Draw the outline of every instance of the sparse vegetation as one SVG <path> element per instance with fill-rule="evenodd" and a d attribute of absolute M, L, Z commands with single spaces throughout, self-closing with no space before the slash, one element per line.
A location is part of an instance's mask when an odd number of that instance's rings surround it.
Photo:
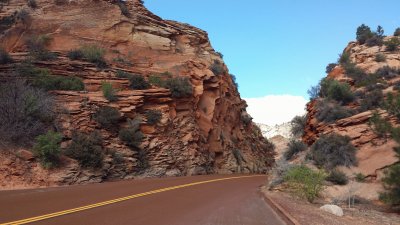
<path fill-rule="evenodd" d="M 135 90 L 142 90 L 150 88 L 150 84 L 146 81 L 144 77 L 140 75 L 133 74 L 129 77 L 130 83 L 130 87 Z"/>
<path fill-rule="evenodd" d="M 386 45 L 386 50 L 392 52 L 397 50 L 400 44 L 400 41 L 398 37 L 392 37 L 392 38 L 385 42 L 384 43 L 385 47 Z"/>
<path fill-rule="evenodd" d="M 357 28 L 356 37 L 357 41 L 361 44 L 365 44 L 370 47 L 375 46 L 381 46 L 383 42 L 384 32 L 383 28 L 380 26 L 378 26 L 376 31 L 374 32 L 372 32 L 370 28 L 364 24 L 363 24 Z"/>
<path fill-rule="evenodd" d="M 76 50 L 71 50 L 67 53 L 67 57 L 71 59 L 72 60 L 79 60 L 83 58 L 84 56 L 82 51 L 78 49 L 74 49 Z"/>
<path fill-rule="evenodd" d="M 328 79 L 323 79 L 321 82 L 321 87 L 320 92 L 323 98 L 324 97 L 334 100 L 343 104 L 346 104 L 354 100 L 354 96 L 349 85 L 346 83 L 341 83 L 335 80 L 326 78 Z"/>
<path fill-rule="evenodd" d="M 84 45 L 79 49 L 75 49 L 68 52 L 68 57 L 73 60 L 83 59 L 89 62 L 93 63 L 99 68 L 104 68 L 108 65 L 107 64 L 104 58 L 105 50 L 102 48 L 96 45 Z"/>
<path fill-rule="evenodd" d="M 177 77 L 175 78 L 171 78 L 167 80 L 166 81 L 166 87 L 170 90 L 172 97 L 177 98 L 182 98 L 191 96 L 193 92 L 193 89 L 191 84 L 188 78 L 186 77 Z"/>
<path fill-rule="evenodd" d="M 373 37 L 373 34 L 370 28 L 364 24 L 362 24 L 357 28 L 356 37 L 357 41 L 361 44 L 364 44 L 369 38 Z"/>
<path fill-rule="evenodd" d="M 146 113 L 147 123 L 151 125 L 153 125 L 157 124 L 160 120 L 162 116 L 162 114 L 160 110 L 147 110 Z"/>
<path fill-rule="evenodd" d="M 356 173 L 354 178 L 356 178 L 354 179 L 358 182 L 365 182 L 366 176 L 364 174 L 360 173 Z"/>
<path fill-rule="evenodd" d="M 61 151 L 60 147 L 60 143 L 62 140 L 62 135 L 53 131 L 48 131 L 46 134 L 40 135 L 36 138 L 36 144 L 35 144 L 33 149 L 34 149 L 35 156 L 38 157 L 41 163 L 44 168 L 52 168 L 58 165 L 59 163 L 59 158 Z"/>
<path fill-rule="evenodd" d="M 385 62 L 386 60 L 386 56 L 384 54 L 380 53 L 378 53 L 375 57 L 375 61 L 378 62 Z"/>
<path fill-rule="evenodd" d="M 379 68 L 375 73 L 378 77 L 386 79 L 391 79 L 395 77 L 400 75 L 400 69 L 387 66 L 382 66 L 384 67 Z"/>
<path fill-rule="evenodd" d="M 400 36 L 400 27 L 399 28 L 395 28 L 397 29 L 395 30 L 393 36 Z"/>
<path fill-rule="evenodd" d="M 400 118 L 400 94 L 398 94 L 388 93 L 387 96 L 386 100 L 384 103 L 384 107 L 390 114 L 396 116 L 399 120 Z"/>
<path fill-rule="evenodd" d="M 121 118 L 121 115 L 119 111 L 115 108 L 108 106 L 104 106 L 100 108 L 99 108 L 97 112 L 95 113 L 94 118 L 103 128 L 112 130 L 116 128 L 117 128 L 119 122 Z"/>
<path fill-rule="evenodd" d="M 81 91 L 84 90 L 84 85 L 83 80 L 77 77 L 69 77 L 61 76 L 49 75 L 46 73 L 42 73 L 41 75 L 35 76 L 32 82 L 33 87 L 34 86 L 48 91 L 53 90 L 77 91 Z"/>
<path fill-rule="evenodd" d="M 6 144 L 23 145 L 29 145 L 35 137 L 45 132 L 47 127 L 52 123 L 54 116 L 53 108 L 54 102 L 52 98 L 46 92 L 31 86 L 24 80 L 17 80 L 12 79 L 0 84 L 0 143 Z"/>
<path fill-rule="evenodd" d="M 294 194 L 299 195 L 297 196 L 307 199 L 311 204 L 317 198 L 324 187 L 323 184 L 326 177 L 325 173 L 321 170 L 317 171 L 314 171 L 304 165 L 296 166 L 289 169 L 285 176 L 285 180 L 289 186 L 290 190 L 292 190 Z"/>
<path fill-rule="evenodd" d="M 54 60 L 57 56 L 55 53 L 51 52 L 46 49 L 48 45 L 49 45 L 51 41 L 51 37 L 47 35 L 40 35 L 36 36 L 33 36 L 29 37 L 26 43 L 30 54 L 37 60 L 46 61 L 50 60 Z"/>
<path fill-rule="evenodd" d="M 77 132 L 72 135 L 72 140 L 70 144 L 66 150 L 66 155 L 77 160 L 82 167 L 87 168 L 100 168 L 102 165 L 104 156 L 103 152 L 102 143 L 102 138 L 100 133 L 96 131 L 89 134 L 79 133 Z"/>
<path fill-rule="evenodd" d="M 350 54 L 347 52 L 343 52 L 343 53 L 339 55 L 338 63 L 343 66 L 347 65 L 347 64 L 351 63 Z"/>
<path fill-rule="evenodd" d="M 119 3 L 117 3 L 121 11 L 121 14 L 129 18 L 131 17 L 131 14 L 128 8 L 128 7 L 124 1 L 118 0 L 120 1 L 116 1 Z"/>
<path fill-rule="evenodd" d="M 13 60 L 7 51 L 6 51 L 2 48 L 0 48 L 0 65 L 4 64 L 8 64 L 13 62 Z"/>
<path fill-rule="evenodd" d="M 346 185 L 348 182 L 348 178 L 345 173 L 342 172 L 338 170 L 334 169 L 335 170 L 332 170 L 326 178 L 326 180 L 332 182 L 333 184 L 340 185 Z"/>
<path fill-rule="evenodd" d="M 386 190 L 385 192 L 381 193 L 380 194 L 380 199 L 391 206 L 398 211 L 400 211 L 400 164 L 398 163 L 391 166 L 386 170 L 385 169 L 384 177 L 382 181 Z M 399 147 L 395 147 L 394 149 L 396 153 L 396 157 L 400 159 L 400 149 Z"/>
<path fill-rule="evenodd" d="M 113 87 L 111 83 L 107 82 L 102 82 L 101 87 L 103 94 L 103 95 L 108 101 L 113 102 L 118 100 L 118 98 L 116 94 L 116 90 Z"/>
<path fill-rule="evenodd" d="M 365 95 L 362 99 L 360 105 L 360 111 L 363 112 L 368 110 L 375 109 L 381 106 L 383 101 L 383 93 L 381 89 L 375 89 L 365 94 Z"/>
<path fill-rule="evenodd" d="M 225 70 L 223 64 L 218 60 L 214 60 L 213 64 L 210 67 L 210 69 L 216 76 L 221 75 L 223 74 Z"/>
<path fill-rule="evenodd" d="M 27 4 L 30 8 L 35 9 L 38 7 L 36 0 L 28 0 L 27 3 Z"/>
<path fill-rule="evenodd" d="M 293 139 L 288 143 L 287 148 L 288 149 L 284 152 L 284 156 L 286 160 L 290 160 L 296 155 L 301 152 L 305 151 L 307 149 L 307 145 L 305 145 L 302 141 Z"/>
<path fill-rule="evenodd" d="M 315 162 L 317 166 L 330 170 L 338 166 L 345 166 L 349 167 L 352 166 L 357 165 L 356 152 L 356 148 L 352 145 L 348 136 L 343 136 L 333 133 L 334 134 L 325 135 L 321 136 L 311 147 L 311 157 Z"/>
<path fill-rule="evenodd" d="M 332 72 L 333 70 L 337 65 L 337 63 L 331 63 L 327 65 L 326 69 L 326 73 L 328 74 Z"/>
<path fill-rule="evenodd" d="M 120 140 L 124 142 L 130 147 L 137 149 L 139 149 L 140 143 L 142 142 L 143 138 L 143 134 L 140 129 L 140 125 L 141 121 L 138 117 L 133 120 L 128 120 L 128 124 L 127 128 L 124 128 L 120 130 L 119 135 Z"/>
<path fill-rule="evenodd" d="M 229 74 L 231 77 L 233 83 L 237 90 L 239 88 L 239 84 L 237 83 L 236 76 L 233 74 Z"/>
<path fill-rule="evenodd" d="M 164 87 L 165 86 L 165 82 L 161 76 L 155 75 L 151 75 L 149 78 L 149 83 L 156 86 L 160 87 Z"/>
<path fill-rule="evenodd" d="M 354 115 L 354 111 L 338 104 L 335 102 L 326 100 L 322 100 L 317 102 L 316 107 L 317 111 L 316 116 L 317 119 L 322 122 L 331 123 L 336 121 L 340 119 L 346 118 L 351 116 Z"/>
<path fill-rule="evenodd" d="M 384 138 L 386 139 L 391 132 L 392 130 L 392 126 L 389 122 L 384 119 L 376 112 L 375 112 L 369 121 L 369 125 L 372 129 L 377 136 L 378 134 L 378 137 Z"/>
<path fill-rule="evenodd" d="M 295 116 L 291 121 L 291 132 L 294 137 L 299 137 L 303 136 L 305 127 L 306 125 L 307 118 L 306 115 L 302 115 L 304 116 Z"/>
<path fill-rule="evenodd" d="M 307 92 L 309 96 L 310 100 L 314 100 L 318 98 L 320 95 L 320 89 L 321 87 L 319 83 L 318 85 L 312 86 L 307 90 Z"/>

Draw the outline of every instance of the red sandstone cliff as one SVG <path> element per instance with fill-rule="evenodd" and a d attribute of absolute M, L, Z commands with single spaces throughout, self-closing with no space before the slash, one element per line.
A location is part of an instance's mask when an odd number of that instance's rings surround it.
<path fill-rule="evenodd" d="M 34 9 L 28 7 L 25 0 L 11 0 L 9 4 L 4 6 L 0 14 L 0 20 L 15 17 L 22 8 L 29 14 L 26 20 L 15 19 L 14 23 L 1 26 L 0 43 L 12 56 L 17 64 L 27 57 L 25 40 L 31 35 L 47 35 L 52 38 L 48 50 L 57 53 L 58 57 L 52 61 L 36 61 L 35 66 L 49 69 L 52 74 L 64 76 L 76 76 L 82 78 L 85 85 L 85 91 L 55 91 L 60 129 L 64 136 L 64 147 L 68 142 L 73 131 L 89 132 L 99 128 L 104 141 L 103 147 L 121 153 L 124 163 L 116 165 L 107 153 L 102 168 L 95 171 L 80 168 L 74 160 L 64 157 L 64 164 L 59 168 L 48 171 L 41 168 L 37 161 L 24 150 L 16 151 L 18 154 L 2 150 L 0 162 L 0 185 L 6 188 L 24 186 L 39 186 L 94 182 L 113 179 L 125 179 L 137 176 L 174 176 L 212 173 L 257 172 L 265 172 L 273 161 L 273 150 L 254 124 L 244 122 L 243 118 L 247 118 L 246 103 L 241 98 L 225 66 L 222 75 L 217 76 L 209 69 L 215 60 L 223 62 L 222 58 L 212 48 L 206 32 L 186 24 L 164 20 L 151 13 L 137 0 L 126 3 L 131 17 L 123 16 L 119 7 L 111 1 L 67 0 L 57 4 L 51 0 L 36 0 L 38 7 Z M 156 109 L 162 111 L 162 120 L 156 125 L 150 125 L 143 121 L 140 128 L 145 137 L 140 146 L 144 153 L 149 166 L 144 170 L 138 169 L 138 152 L 133 151 L 118 139 L 118 135 L 101 128 L 92 118 L 96 109 L 106 105 L 117 108 L 125 118 L 141 117 L 147 109 Z M 128 79 L 116 78 L 116 69 L 142 75 L 147 79 L 150 75 L 163 73 L 167 71 L 175 77 L 188 77 L 193 88 L 193 95 L 187 98 L 173 98 L 169 90 L 154 86 L 145 90 L 129 90 Z M 105 69 L 97 69 L 93 64 L 82 61 L 71 61 L 66 55 L 69 50 L 78 48 L 86 44 L 97 44 L 106 50 L 105 58 L 109 66 Z M 110 82 L 118 90 L 118 101 L 111 103 L 104 98 L 100 88 L 102 81 Z M 4 80 L 13 69 L 13 65 L 0 66 L 0 75 Z M 125 63 L 119 63 L 115 58 L 123 58 Z"/>
<path fill-rule="evenodd" d="M 358 161 L 358 165 L 350 168 L 340 168 L 350 177 L 354 177 L 355 174 L 360 173 L 366 176 L 366 182 L 355 184 L 351 187 L 346 186 L 342 187 L 338 186 L 328 188 L 328 192 L 335 197 L 341 195 L 346 196 L 352 187 L 357 195 L 369 199 L 377 200 L 379 194 L 383 189 L 380 181 L 383 175 L 383 170 L 398 161 L 392 148 L 399 145 L 390 137 L 386 138 L 379 137 L 372 129 L 369 121 L 375 111 L 378 110 L 379 115 L 395 127 L 399 126 L 400 124 L 396 117 L 387 113 L 383 108 L 376 105 L 375 109 L 359 112 L 357 110 L 361 103 L 357 100 L 345 107 L 354 110 L 355 114 L 349 117 L 338 120 L 330 124 L 318 121 L 316 114 L 318 111 L 317 103 L 320 99 L 311 101 L 307 105 L 307 121 L 303 141 L 311 146 L 321 135 L 325 134 L 336 133 L 345 136 L 349 136 L 353 145 L 357 148 L 356 156 Z M 367 73 L 371 74 L 376 72 L 380 68 L 387 66 L 394 68 L 400 68 L 400 56 L 399 51 L 388 51 L 385 46 L 377 46 L 369 47 L 352 41 L 345 49 L 344 52 L 350 54 L 350 58 L 353 63 Z M 356 86 L 353 79 L 347 76 L 343 66 L 337 65 L 326 77 L 350 84 L 353 93 L 369 93 L 365 86 Z M 399 76 L 385 78 L 381 84 L 383 96 L 382 102 L 386 98 L 388 93 L 395 93 L 394 86 L 399 83 Z M 378 54 L 383 55 L 386 60 L 377 62 L 376 58 Z M 389 40 L 392 37 L 386 37 L 385 40 Z"/>

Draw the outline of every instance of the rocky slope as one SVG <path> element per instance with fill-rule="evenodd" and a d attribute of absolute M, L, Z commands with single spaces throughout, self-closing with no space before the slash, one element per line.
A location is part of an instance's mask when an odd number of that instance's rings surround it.
<path fill-rule="evenodd" d="M 337 120 L 332 123 L 320 122 L 317 118 L 318 110 L 317 103 L 320 99 L 313 100 L 307 104 L 307 123 L 303 140 L 307 145 L 312 145 L 321 135 L 326 134 L 334 133 L 351 137 L 351 143 L 357 148 L 356 157 L 358 161 L 358 165 L 349 168 L 345 167 L 339 168 L 350 177 L 354 177 L 355 174 L 360 173 L 366 177 L 366 182 L 360 183 L 356 182 L 346 186 L 337 186 L 328 188 L 329 193 L 336 197 L 340 195 L 347 195 L 352 190 L 357 190 L 356 194 L 367 199 L 376 200 L 380 191 L 382 191 L 381 179 L 385 168 L 397 162 L 393 148 L 399 145 L 390 137 L 386 138 L 380 137 L 374 131 L 369 122 L 375 111 L 383 118 L 394 126 L 398 126 L 399 122 L 395 116 L 390 115 L 381 107 L 376 103 L 368 108 L 371 110 L 359 110 L 360 106 L 367 100 L 357 100 L 358 96 L 362 96 L 367 93 L 366 98 L 373 98 L 374 96 L 368 95 L 369 88 L 373 89 L 377 87 L 382 90 L 383 96 L 379 103 L 380 105 L 388 95 L 386 94 L 396 92 L 394 88 L 399 80 L 399 75 L 383 77 L 382 80 L 367 87 L 362 85 L 356 85 L 355 80 L 347 75 L 343 65 L 338 65 L 326 76 L 341 82 L 350 84 L 353 93 L 356 93 L 356 100 L 345 107 L 354 111 L 350 117 Z M 349 54 L 351 61 L 368 74 L 376 73 L 378 69 L 387 66 L 395 69 L 400 67 L 400 55 L 399 51 L 388 51 L 385 45 L 370 47 L 366 45 L 361 45 L 356 42 L 350 42 L 343 52 Z M 376 60 L 378 55 L 386 60 Z M 389 40 L 392 37 L 386 37 L 385 40 Z"/>
<path fill-rule="evenodd" d="M 6 188 L 28 186 L 40 186 L 94 182 L 115 179 L 125 179 L 140 176 L 174 176 L 204 174 L 208 173 L 265 172 L 273 162 L 273 150 L 255 125 L 248 120 L 249 116 L 246 112 L 246 103 L 241 98 L 220 56 L 212 48 L 206 32 L 186 24 L 164 20 L 151 13 L 137 0 L 126 2 L 129 17 L 122 14 L 119 6 L 113 1 L 104 1 L 70 0 L 66 1 L 36 0 L 37 5 L 35 9 L 28 7 L 26 0 L 11 0 L 8 5 L 4 5 L 0 14 L 1 28 L 0 45 L 10 53 L 14 60 L 14 64 L 0 66 L 0 77 L 5 81 L 11 73 L 15 65 L 27 58 L 26 40 L 35 35 L 48 35 L 51 39 L 47 49 L 57 54 L 57 59 L 49 61 L 34 61 L 35 66 L 49 69 L 52 74 L 63 76 L 76 76 L 82 78 L 85 85 L 85 91 L 54 91 L 57 101 L 58 129 L 64 136 L 62 147 L 67 145 L 74 131 L 89 132 L 100 129 L 104 147 L 122 155 L 122 163 L 116 164 L 111 154 L 106 152 L 103 167 L 95 171 L 81 168 L 75 160 L 63 156 L 63 164 L 59 169 L 43 170 L 27 149 L 7 150 L 1 151 L 0 164 L 0 186 Z M 126 126 L 127 119 L 142 118 L 140 129 L 144 135 L 144 139 L 140 146 L 148 165 L 144 170 L 139 168 L 139 152 L 131 149 L 118 139 L 118 134 L 101 128 L 92 118 L 97 109 L 102 106 L 111 106 L 118 109 L 124 118 L 120 122 L 120 127 Z M 116 77 L 117 70 L 138 74 L 147 79 L 153 74 L 160 75 L 168 71 L 174 77 L 188 77 L 193 88 L 192 96 L 184 98 L 176 98 L 172 96 L 170 90 L 153 85 L 147 90 L 131 90 L 127 79 Z M 108 65 L 106 69 L 98 69 L 94 64 L 77 60 L 73 61 L 66 57 L 69 50 L 78 48 L 87 44 L 95 44 L 105 49 L 105 58 Z M 117 90 L 117 102 L 110 102 L 103 97 L 100 86 L 103 81 L 110 82 Z M 162 111 L 162 117 L 159 123 L 155 125 L 147 124 L 144 115 L 145 111 L 150 109 Z M 223 67 L 221 74 L 214 74 L 210 69 L 217 59 Z"/>

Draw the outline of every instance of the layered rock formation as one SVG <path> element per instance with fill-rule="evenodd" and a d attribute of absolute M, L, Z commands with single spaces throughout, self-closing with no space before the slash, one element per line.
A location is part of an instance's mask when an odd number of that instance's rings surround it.
<path fill-rule="evenodd" d="M 26 47 L 26 40 L 33 35 L 48 35 L 51 39 L 48 50 L 57 54 L 57 59 L 50 61 L 36 61 L 35 66 L 49 69 L 53 75 L 68 76 L 76 76 L 82 78 L 85 85 L 85 91 L 54 91 L 57 101 L 59 130 L 64 134 L 63 148 L 67 145 L 73 131 L 90 132 L 94 130 L 101 130 L 104 148 L 117 152 L 123 156 L 122 164 L 116 164 L 107 152 L 103 167 L 96 171 L 82 169 L 74 160 L 64 157 L 64 163 L 61 168 L 49 171 L 38 171 L 39 164 L 34 160 L 15 159 L 15 153 L 11 157 L 4 155 L 3 160 L 8 160 L 8 164 L 0 169 L 2 179 L 1 185 L 5 186 L 22 177 L 6 168 L 19 168 L 24 164 L 26 178 L 21 179 L 21 183 L 40 185 L 69 184 L 128 178 L 139 176 L 173 176 L 218 173 L 253 172 L 258 173 L 265 172 L 273 161 L 273 150 L 256 126 L 248 120 L 249 116 L 246 112 L 246 103 L 241 98 L 221 57 L 212 48 L 206 32 L 192 26 L 162 19 L 152 14 L 137 0 L 126 2 L 128 16 L 122 14 L 119 6 L 112 1 L 100 1 L 74 0 L 64 1 L 36 0 L 38 8 L 29 8 L 25 0 L 12 0 L 9 4 L 4 6 L 0 15 L 2 21 L 8 18 L 10 22 L 1 27 L 0 43 L 12 56 L 16 64 L 27 58 Z M 138 169 L 138 151 L 133 150 L 120 141 L 117 134 L 101 128 L 92 118 L 97 109 L 102 106 L 111 106 L 118 109 L 123 117 L 120 127 L 126 126 L 126 119 L 142 118 L 141 129 L 145 137 L 140 146 L 144 153 L 148 165 L 147 169 Z M 128 79 L 116 77 L 116 70 L 142 75 L 147 79 L 152 75 L 160 75 L 168 71 L 174 77 L 188 77 L 193 88 L 192 96 L 185 98 L 173 98 L 169 89 L 153 86 L 145 90 L 130 90 Z M 98 69 L 94 64 L 82 61 L 72 61 L 66 56 L 67 52 L 88 44 L 95 44 L 104 48 L 108 68 Z M 117 90 L 117 102 L 110 102 L 103 97 L 100 86 L 103 81 L 110 82 Z M 161 110 L 162 120 L 157 125 L 149 125 L 143 115 L 148 109 Z M 221 74 L 215 74 L 209 69 L 216 59 L 224 66 Z M 1 77 L 6 80 L 14 65 L 0 66 Z"/>
<path fill-rule="evenodd" d="M 360 105 L 360 101 L 356 101 L 346 106 L 346 107 L 354 110 L 355 114 L 349 117 L 338 120 L 330 124 L 318 121 L 317 116 L 318 107 L 316 105 L 318 100 L 313 100 L 307 104 L 307 123 L 303 140 L 307 145 L 312 145 L 321 135 L 325 134 L 336 133 L 345 136 L 349 136 L 353 145 L 358 149 L 356 155 L 359 165 L 348 168 L 344 167 L 339 169 L 345 172 L 351 177 L 358 173 L 363 174 L 366 178 L 367 182 L 358 184 L 359 193 L 357 194 L 368 199 L 377 199 L 379 192 L 383 190 L 380 181 L 382 177 L 384 169 L 398 161 L 392 148 L 399 145 L 390 137 L 384 138 L 378 136 L 373 130 L 369 122 L 374 113 L 378 113 L 383 118 L 388 121 L 395 127 L 399 126 L 399 122 L 395 116 L 390 115 L 383 109 L 376 105 L 373 110 L 369 110 L 360 112 L 357 110 Z M 400 55 L 398 51 L 387 51 L 385 46 L 377 46 L 369 47 L 366 45 L 361 45 L 356 42 L 352 42 L 345 48 L 344 53 L 348 53 L 352 62 L 367 73 L 374 73 L 380 68 L 387 66 L 394 68 L 400 68 Z M 351 85 L 353 93 L 365 93 L 366 87 L 355 86 L 353 79 L 347 76 L 344 67 L 338 64 L 328 75 L 328 77 Z M 384 85 L 380 84 L 383 88 L 382 93 L 386 99 L 387 94 L 395 92 L 394 87 L 399 80 L 398 76 L 388 78 L 384 79 Z M 349 190 L 356 187 L 335 187 L 330 189 L 331 195 L 348 194 Z M 387 59 L 384 61 L 376 60 L 378 54 Z M 386 37 L 386 41 L 392 37 Z"/>

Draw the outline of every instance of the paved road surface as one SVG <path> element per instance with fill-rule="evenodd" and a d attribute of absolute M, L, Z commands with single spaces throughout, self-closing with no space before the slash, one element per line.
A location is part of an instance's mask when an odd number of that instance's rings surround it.
<path fill-rule="evenodd" d="M 206 183 L 202 182 L 225 178 L 231 178 L 235 176 L 212 175 L 214 176 L 203 176 L 136 180 L 52 188 L 27 190 L 7 191 L 0 192 L 0 225 L 7 224 L 13 225 L 26 223 L 7 223 L 57 212 L 70 212 L 65 210 L 91 205 L 90 209 L 82 209 L 76 212 L 47 219 L 26 224 L 86 225 L 228 225 L 278 225 L 285 224 L 279 217 L 264 201 L 258 191 L 259 186 L 265 183 L 267 177 L 263 176 L 242 177 L 237 179 L 225 179 Z M 110 204 L 109 200 L 117 199 L 131 195 L 129 199 Z M 102 202 L 109 203 L 99 207 L 95 205 Z M 171 190 L 159 190 L 158 189 L 175 187 Z M 184 184 L 193 184 L 190 186 L 176 187 Z M 158 193 L 145 193 L 157 189 Z M 148 194 L 144 196 L 137 196 L 140 192 Z"/>

